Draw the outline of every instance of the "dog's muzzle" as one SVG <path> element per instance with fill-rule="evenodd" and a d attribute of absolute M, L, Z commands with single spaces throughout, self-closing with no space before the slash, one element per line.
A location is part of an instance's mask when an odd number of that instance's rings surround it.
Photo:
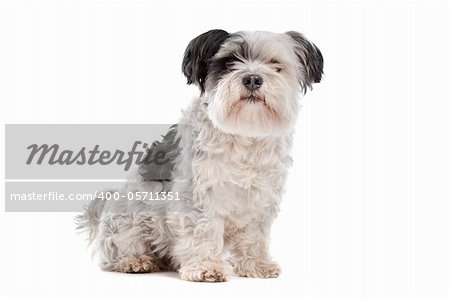
<path fill-rule="evenodd" d="M 245 76 L 242 81 L 244 86 L 248 89 L 246 90 L 253 91 L 258 89 L 262 86 L 263 82 L 263 78 L 260 76 L 256 74 L 251 74 L 246 76 Z"/>

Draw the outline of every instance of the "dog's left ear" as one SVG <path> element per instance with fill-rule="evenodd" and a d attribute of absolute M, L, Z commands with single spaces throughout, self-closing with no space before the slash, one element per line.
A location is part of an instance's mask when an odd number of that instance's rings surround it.
<path fill-rule="evenodd" d="M 297 32 L 293 31 L 285 32 L 291 39 L 293 43 L 293 47 L 296 54 L 298 58 L 304 69 L 303 78 L 299 81 L 304 91 L 306 91 L 306 87 L 312 88 L 312 83 L 316 83 L 320 82 L 322 77 L 323 71 L 323 57 L 320 51 L 316 45 L 309 41 L 301 34 Z"/>
<path fill-rule="evenodd" d="M 210 60 L 217 52 L 222 44 L 230 35 L 227 31 L 215 29 L 217 30 L 211 30 L 200 35 L 192 40 L 186 48 L 182 64 L 182 70 L 187 79 L 187 84 L 194 84 L 198 85 L 202 94 L 205 90 L 204 84 L 208 73 L 208 65 Z"/>

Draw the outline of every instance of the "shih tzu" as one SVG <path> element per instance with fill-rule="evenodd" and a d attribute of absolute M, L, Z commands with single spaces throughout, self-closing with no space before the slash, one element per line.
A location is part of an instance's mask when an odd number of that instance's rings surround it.
<path fill-rule="evenodd" d="M 299 98 L 314 82 L 321 82 L 323 62 L 321 51 L 301 34 L 293 31 L 280 34 L 265 32 L 239 32 L 231 34 L 222 30 L 212 30 L 192 39 L 185 52 L 181 68 L 189 83 L 199 86 L 200 94 L 183 114 L 178 125 L 173 126 L 162 141 L 154 143 L 154 147 L 163 148 L 172 159 L 168 163 L 159 166 L 142 164 L 121 192 L 174 192 L 180 200 L 150 202 L 133 200 L 118 201 L 94 200 L 83 214 L 78 217 L 80 228 L 87 230 L 100 260 L 101 268 L 107 271 L 131 272 L 178 271 L 183 279 L 191 281 L 222 282 L 227 280 L 233 270 L 238 276 L 267 278 L 278 277 L 281 267 L 270 258 L 268 243 L 271 225 L 278 213 L 288 170 L 292 163 L 290 155 L 294 128 L 299 108 Z M 225 248 L 229 249 L 229 260 L 224 259 Z"/>

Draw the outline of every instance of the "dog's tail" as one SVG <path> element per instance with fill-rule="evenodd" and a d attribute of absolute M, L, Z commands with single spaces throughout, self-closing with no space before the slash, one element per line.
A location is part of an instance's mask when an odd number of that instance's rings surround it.
<path fill-rule="evenodd" d="M 103 211 L 106 200 L 103 200 L 97 197 L 90 204 L 84 208 L 84 212 L 76 217 L 75 220 L 77 226 L 76 229 L 82 233 L 87 232 L 89 236 L 89 244 L 92 242 L 97 234 L 99 222 Z M 103 193 L 115 192 L 111 190 Z"/>

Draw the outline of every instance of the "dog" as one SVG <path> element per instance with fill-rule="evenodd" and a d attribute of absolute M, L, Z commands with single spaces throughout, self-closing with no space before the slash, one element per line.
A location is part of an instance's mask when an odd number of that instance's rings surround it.
<path fill-rule="evenodd" d="M 321 81 L 323 70 L 323 58 L 319 48 L 298 32 L 274 33 L 257 31 L 229 33 L 223 30 L 210 30 L 193 39 L 186 48 L 181 68 L 189 83 L 198 86 L 200 93 L 183 113 L 179 123 L 171 128 L 162 141 L 152 144 L 156 148 L 162 148 L 172 157 L 171 162 L 159 166 L 142 164 L 120 192 L 175 192 L 180 200 L 147 202 L 94 200 L 78 219 L 79 228 L 87 230 L 100 261 L 100 266 L 104 271 L 132 272 L 178 271 L 183 280 L 202 282 L 222 282 L 228 280 L 232 272 L 242 277 L 273 278 L 280 276 L 280 266 L 272 260 L 269 251 L 270 228 L 279 211 L 279 206 L 284 190 L 288 170 L 292 163 L 290 154 L 294 129 L 299 109 L 299 99 L 313 84 Z M 223 257 L 228 248 L 229 260 Z"/>

